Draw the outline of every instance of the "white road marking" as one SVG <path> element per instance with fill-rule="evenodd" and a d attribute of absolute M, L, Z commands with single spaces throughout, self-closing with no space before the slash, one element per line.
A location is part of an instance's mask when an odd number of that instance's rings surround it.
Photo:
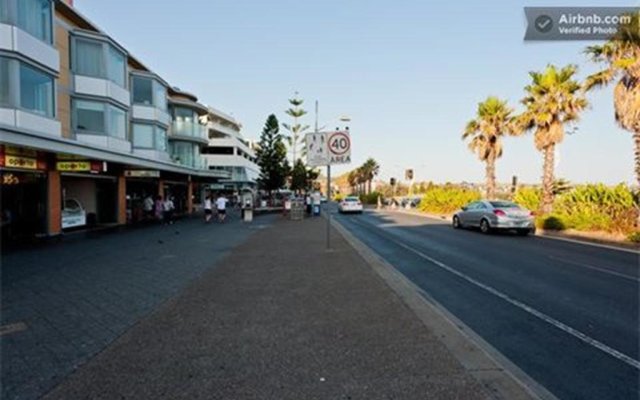
<path fill-rule="evenodd" d="M 629 249 L 615 246 L 592 242 L 569 238 L 536 234 L 536 238 L 564 241 L 588 246 L 597 247 L 640 255 L 640 250 Z M 389 214 L 394 213 L 401 214 L 443 222 L 449 222 L 448 218 L 432 216 L 433 215 L 424 215 L 419 213 L 401 210 L 372 210 L 377 213 L 385 213 Z"/>
<path fill-rule="evenodd" d="M 588 344 L 625 363 L 639 370 L 640 370 L 640 361 L 636 360 L 621 352 L 612 348 L 565 324 L 501 292 L 496 289 L 477 280 L 427 255 L 422 252 L 395 239 L 385 232 L 384 236 L 399 246 L 408 250 L 437 266 L 451 273 L 488 292 L 516 307 L 530 314 Z M 358 222 L 352 221 L 362 226 L 363 222 Z M 376 226 L 371 224 L 367 223 L 369 225 Z"/>
<path fill-rule="evenodd" d="M 640 282 L 640 278 L 620 273 L 614 271 L 584 263 L 575 262 L 570 260 L 566 260 L 558 257 L 550 256 L 548 258 L 558 261 L 569 264 L 575 265 L 581 267 L 598 271 L 604 273 L 616 276 L 634 281 Z"/>

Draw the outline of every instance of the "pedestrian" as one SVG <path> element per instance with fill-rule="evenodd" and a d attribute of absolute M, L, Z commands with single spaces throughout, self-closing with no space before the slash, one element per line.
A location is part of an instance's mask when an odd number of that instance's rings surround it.
<path fill-rule="evenodd" d="M 155 217 L 158 221 L 162 221 L 163 218 L 164 206 L 162 199 L 162 196 L 158 195 L 157 194 L 154 207 Z"/>
<path fill-rule="evenodd" d="M 209 193 L 205 198 L 204 203 L 205 223 L 209 223 L 212 217 L 212 212 L 213 214 L 212 207 L 212 197 Z"/>
<path fill-rule="evenodd" d="M 153 215 L 154 207 L 154 201 L 151 195 L 147 195 L 149 196 L 146 196 L 143 202 L 143 210 L 144 218 L 148 220 L 152 219 Z"/>
<path fill-rule="evenodd" d="M 171 196 L 167 196 L 167 197 L 163 204 L 163 212 L 164 220 L 165 224 L 173 224 L 173 214 L 175 207 L 174 203 Z"/>
<path fill-rule="evenodd" d="M 305 199 L 307 215 L 311 216 L 312 214 L 312 199 L 310 194 L 308 192 L 305 197 Z"/>
<path fill-rule="evenodd" d="M 216 207 L 218 216 L 218 220 L 222 223 L 225 221 L 226 215 L 226 208 L 228 201 L 228 199 L 223 195 L 225 194 L 220 194 L 220 195 L 216 200 Z"/>

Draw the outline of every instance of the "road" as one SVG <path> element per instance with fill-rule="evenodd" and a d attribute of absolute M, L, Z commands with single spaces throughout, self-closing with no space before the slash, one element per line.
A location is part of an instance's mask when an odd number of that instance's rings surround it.
<path fill-rule="evenodd" d="M 639 258 L 637 253 L 537 237 L 520 237 L 509 234 L 484 235 L 478 232 L 452 229 L 447 222 L 394 212 L 368 211 L 361 215 L 335 215 L 336 220 L 448 311 L 534 380 L 560 399 L 637 399 L 640 392 Z"/>

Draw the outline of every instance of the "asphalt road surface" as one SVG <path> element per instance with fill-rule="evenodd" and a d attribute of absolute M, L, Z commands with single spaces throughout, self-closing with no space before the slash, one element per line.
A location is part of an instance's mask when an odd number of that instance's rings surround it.
<path fill-rule="evenodd" d="M 361 215 L 335 215 L 336 219 L 353 234 L 396 268 L 429 296 L 455 316 L 534 380 L 560 399 L 638 399 L 640 394 L 640 339 L 639 306 L 640 298 L 639 257 L 637 253 L 551 239 L 501 234 L 484 235 L 476 231 L 452 229 L 448 222 L 393 212 L 366 212 Z"/>

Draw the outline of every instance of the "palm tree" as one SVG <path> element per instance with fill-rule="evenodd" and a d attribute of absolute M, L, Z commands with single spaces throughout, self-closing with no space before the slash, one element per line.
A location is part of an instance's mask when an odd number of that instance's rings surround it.
<path fill-rule="evenodd" d="M 640 11 L 629 15 L 632 23 L 619 26 L 616 34 L 606 44 L 587 47 L 586 52 L 594 62 L 608 64 L 605 69 L 588 77 L 585 83 L 585 89 L 589 90 L 595 87 L 606 85 L 619 78 L 614 89 L 614 97 L 615 119 L 622 128 L 632 132 L 635 148 L 635 173 L 638 184 L 640 185 Z"/>
<path fill-rule="evenodd" d="M 554 159 L 556 146 L 564 139 L 564 125 L 578 120 L 579 114 L 588 104 L 581 89 L 581 84 L 573 78 L 577 71 L 577 66 L 569 65 L 560 69 L 553 65 L 549 65 L 543 72 L 530 72 L 532 82 L 525 87 L 526 96 L 521 102 L 527 107 L 523 114 L 518 117 L 519 127 L 523 131 L 533 131 L 535 147 L 544 154 L 544 158 L 542 182 L 543 188 L 542 211 L 547 214 L 552 211 L 554 196 L 553 192 L 554 176 Z"/>
<path fill-rule="evenodd" d="M 378 175 L 380 168 L 379 164 L 373 158 L 369 158 L 363 164 L 360 168 L 361 170 L 362 178 L 367 185 L 367 189 L 366 192 L 371 193 L 371 188 L 374 177 Z"/>
<path fill-rule="evenodd" d="M 353 193 L 354 190 L 355 192 L 355 189 L 358 183 L 357 180 L 357 175 L 356 170 L 353 170 L 348 173 L 347 179 Z"/>
<path fill-rule="evenodd" d="M 477 113 L 476 118 L 468 122 L 462 136 L 463 140 L 470 138 L 469 149 L 478 155 L 479 159 L 486 164 L 485 172 L 486 176 L 486 196 L 489 200 L 495 198 L 496 183 L 495 170 L 495 164 L 497 159 L 501 156 L 503 151 L 501 137 L 506 134 L 515 134 L 515 129 L 513 113 L 513 109 L 507 106 L 507 102 L 493 96 L 489 96 L 485 101 L 478 104 Z"/>

